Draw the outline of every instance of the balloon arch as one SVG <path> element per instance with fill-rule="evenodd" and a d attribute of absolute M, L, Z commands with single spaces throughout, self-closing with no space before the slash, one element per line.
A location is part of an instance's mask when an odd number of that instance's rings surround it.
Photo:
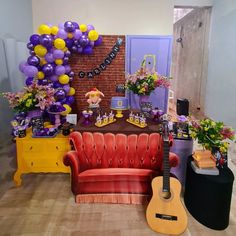
<path fill-rule="evenodd" d="M 64 107 L 63 116 L 71 112 L 71 105 L 74 101 L 75 89 L 69 85 L 75 75 L 68 63 L 72 53 L 76 53 L 89 55 L 93 53 L 93 48 L 100 45 L 102 42 L 102 38 L 95 29 L 93 25 L 78 24 L 75 22 L 67 21 L 56 26 L 53 26 L 45 24 L 40 25 L 38 29 L 39 34 L 34 34 L 30 36 L 27 46 L 30 55 L 26 61 L 22 61 L 19 66 L 20 71 L 26 76 L 26 86 L 30 86 L 34 82 L 40 85 L 47 85 L 55 89 L 54 97 L 57 103 L 58 103 Z"/>

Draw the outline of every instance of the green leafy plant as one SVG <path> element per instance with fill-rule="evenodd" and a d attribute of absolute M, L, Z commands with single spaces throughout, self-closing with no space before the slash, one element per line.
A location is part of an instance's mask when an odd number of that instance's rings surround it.
<path fill-rule="evenodd" d="M 171 78 L 160 75 L 156 72 L 152 70 L 147 69 L 145 65 L 144 61 L 143 61 L 140 69 L 133 74 L 127 74 L 126 77 L 126 88 L 133 92 L 134 94 L 141 95 L 148 95 L 158 87 L 164 87 L 168 88 L 170 86 L 170 82 L 169 81 Z"/>
<path fill-rule="evenodd" d="M 214 120 L 210 119 L 204 119 L 200 120 L 192 120 L 190 123 L 190 133 L 192 137 L 192 138 L 197 139 L 199 144 L 201 144 L 204 148 L 212 151 L 214 148 L 218 148 L 222 153 L 226 153 L 228 149 L 229 144 L 228 140 L 234 140 L 235 138 L 235 134 L 234 130 L 230 127 L 225 126 L 223 122 L 215 122 Z"/>

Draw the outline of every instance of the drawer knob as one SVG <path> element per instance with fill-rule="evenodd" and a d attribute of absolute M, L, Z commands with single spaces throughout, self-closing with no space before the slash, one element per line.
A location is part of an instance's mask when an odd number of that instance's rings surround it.
<path fill-rule="evenodd" d="M 56 146 L 56 149 L 59 150 L 59 148 L 60 147 Z"/>
<path fill-rule="evenodd" d="M 58 162 L 56 162 L 57 167 L 58 166 Z"/>
<path fill-rule="evenodd" d="M 31 162 L 31 166 L 33 166 L 33 162 Z"/>
<path fill-rule="evenodd" d="M 32 146 L 28 149 L 31 150 L 33 149 L 33 146 Z"/>

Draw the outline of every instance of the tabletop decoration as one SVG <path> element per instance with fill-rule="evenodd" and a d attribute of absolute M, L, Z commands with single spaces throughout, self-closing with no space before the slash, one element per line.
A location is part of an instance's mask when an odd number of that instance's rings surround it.
<path fill-rule="evenodd" d="M 142 113 L 142 115 L 136 114 L 135 114 L 131 111 L 129 115 L 129 118 L 125 120 L 129 123 L 141 128 L 145 128 L 147 125 L 146 119 Z"/>
<path fill-rule="evenodd" d="M 111 111 L 108 116 L 106 113 L 104 115 L 100 115 L 100 113 L 96 118 L 95 126 L 99 127 L 103 127 L 105 126 L 113 123 L 116 122 L 116 118 L 115 120 L 114 115 L 112 111 Z"/>

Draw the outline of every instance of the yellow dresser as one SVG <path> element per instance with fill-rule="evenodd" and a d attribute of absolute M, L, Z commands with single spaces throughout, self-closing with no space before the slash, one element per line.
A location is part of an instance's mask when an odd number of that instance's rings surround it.
<path fill-rule="evenodd" d="M 70 150 L 69 138 L 60 134 L 53 138 L 32 138 L 32 133 L 28 130 L 26 137 L 22 138 L 16 138 L 17 158 L 17 170 L 14 175 L 14 181 L 17 186 L 20 186 L 22 181 L 21 175 L 27 173 L 56 173 L 54 172 L 70 173 L 70 168 L 63 164 L 63 157 L 66 152 Z"/>

